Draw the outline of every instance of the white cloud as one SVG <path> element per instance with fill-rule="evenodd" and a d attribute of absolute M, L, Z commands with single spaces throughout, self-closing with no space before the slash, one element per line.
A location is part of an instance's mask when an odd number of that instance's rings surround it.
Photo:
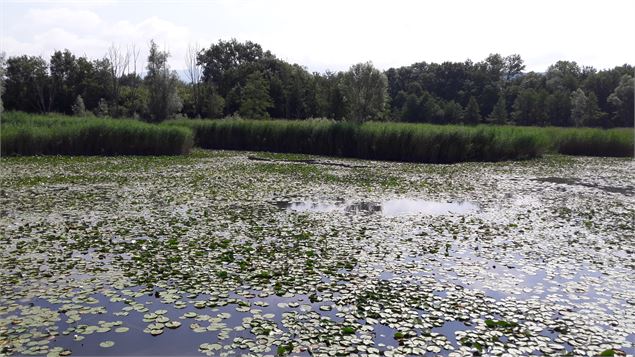
<path fill-rule="evenodd" d="M 31 9 L 24 16 L 24 21 L 18 21 L 16 25 L 4 32 L 1 38 L 3 49 L 9 56 L 25 54 L 32 55 L 40 55 L 47 59 L 55 50 L 68 49 L 76 55 L 85 55 L 91 58 L 100 58 L 104 56 L 108 47 L 113 44 L 124 49 L 128 46 L 134 45 L 141 50 L 141 58 L 146 57 L 148 43 L 152 38 L 163 49 L 169 50 L 171 54 L 170 63 L 173 68 L 182 68 L 187 45 L 194 37 L 188 28 L 176 25 L 169 21 L 152 16 L 136 23 L 125 20 L 110 22 L 103 19 L 95 12 L 91 10 L 68 8 L 58 9 Z M 19 39 L 12 34 L 21 34 Z"/>
<path fill-rule="evenodd" d="M 37 28 L 59 27 L 77 32 L 87 31 L 85 32 L 93 31 L 99 27 L 102 23 L 101 18 L 93 11 L 77 9 L 58 8 L 60 9 L 30 9 L 24 17 L 25 23 L 25 27 L 35 26 Z"/>
<path fill-rule="evenodd" d="M 375 0 L 360 1 L 322 0 L 318 1 L 272 0 L 161 1 L 155 2 L 139 0 L 115 3 L 89 1 L 85 7 L 79 2 L 14 4 L 3 14 L 2 37 L 3 46 L 9 54 L 50 54 L 53 49 L 68 48 L 74 52 L 92 57 L 102 57 L 111 43 L 125 45 L 134 43 L 146 53 L 150 38 L 170 50 L 172 68 L 182 68 L 185 50 L 190 41 L 206 46 L 220 38 L 256 41 L 281 58 L 307 66 L 310 70 L 345 69 L 357 62 L 372 60 L 380 69 L 423 61 L 432 62 L 474 60 L 483 60 L 489 53 L 520 54 L 525 60 L 528 70 L 542 71 L 559 59 L 574 60 L 581 64 L 604 68 L 635 62 L 635 47 L 631 44 L 635 26 L 631 17 L 635 10 L 635 4 L 632 0 L 524 1 L 490 0 L 486 1 L 450 0 L 441 1 Z"/>

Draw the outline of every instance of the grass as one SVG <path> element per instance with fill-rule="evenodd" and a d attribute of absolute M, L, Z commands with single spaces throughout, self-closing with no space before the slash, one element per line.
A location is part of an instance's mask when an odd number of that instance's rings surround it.
<path fill-rule="evenodd" d="M 359 125 L 353 123 L 324 120 L 252 120 L 234 119 L 212 120 L 175 120 L 162 124 L 149 124 L 134 120 L 88 118 L 78 118 L 59 115 L 42 116 L 9 111 L 1 116 L 0 154 L 5 155 L 172 155 L 188 153 L 193 145 L 208 149 L 249 150 L 296 154 L 306 154 L 379 160 L 436 163 L 451 163 L 469 161 L 497 161 L 535 158 L 545 153 L 557 153 L 571 155 L 633 157 L 634 135 L 633 129 L 613 129 L 495 126 L 484 125 L 476 126 L 441 125 L 382 122 L 370 122 Z"/>
<path fill-rule="evenodd" d="M 634 157 L 634 145 L 635 132 L 633 128 L 616 128 L 610 129 L 588 128 L 539 127 L 516 127 L 537 138 L 545 152 L 569 155 L 599 156 L 616 157 Z"/>
<path fill-rule="evenodd" d="M 611 129 L 605 130 L 588 128 L 570 129 L 550 128 L 553 132 L 552 136 L 557 139 L 553 141 L 555 151 L 562 154 L 571 155 L 602 156 L 629 157 L 634 157 L 634 142 L 633 138 L 634 134 L 633 129 Z"/>
<path fill-rule="evenodd" d="M 539 136 L 522 128 L 512 127 L 477 126 L 476 127 L 440 125 L 372 122 L 356 125 L 351 123 L 322 120 L 295 121 L 285 120 L 272 120 L 266 121 L 232 119 L 228 120 L 178 120 L 169 122 L 168 125 L 185 126 L 191 128 L 195 135 L 195 145 L 210 149 L 249 150 L 351 157 L 355 158 L 398 161 L 438 163 L 450 163 L 466 161 L 494 161 L 532 158 L 542 155 L 543 149 Z"/>
<path fill-rule="evenodd" d="M 192 149 L 193 139 L 192 132 L 189 128 L 164 125 L 153 125 L 134 120 L 107 119 L 95 118 L 78 118 L 59 115 L 34 115 L 16 112 L 2 113 L 0 140 L 0 152 L 1 156 L 20 155 L 28 156 L 37 155 L 175 155 L 188 153 Z"/>
<path fill-rule="evenodd" d="M 614 129 L 496 126 L 483 125 L 472 127 L 468 126 L 373 122 L 357 125 L 349 123 L 324 120 L 293 121 L 285 120 L 259 121 L 255 120 L 227 119 L 223 120 L 182 120 L 172 121 L 167 124 L 190 127 L 195 132 L 195 144 L 203 148 L 264 151 L 350 157 L 356 158 L 399 161 L 439 163 L 450 163 L 468 161 L 495 161 L 532 158 L 545 153 L 557 153 L 571 155 L 633 157 L 634 133 L 632 129 Z"/>

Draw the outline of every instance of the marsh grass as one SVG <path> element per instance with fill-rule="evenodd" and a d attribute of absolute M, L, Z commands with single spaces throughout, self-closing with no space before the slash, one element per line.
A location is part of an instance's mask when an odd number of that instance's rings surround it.
<path fill-rule="evenodd" d="M 465 161 L 496 161 L 512 159 L 523 159 L 537 157 L 543 152 L 540 140 L 535 134 L 516 127 L 477 126 L 477 127 L 418 124 L 369 122 L 361 125 L 323 120 L 296 121 L 280 120 L 261 121 L 251 120 L 234 119 L 230 120 L 183 120 L 173 121 L 168 124 L 192 128 L 195 134 L 195 145 L 211 149 L 250 150 L 350 157 L 366 159 L 438 163 L 449 163 Z"/>
<path fill-rule="evenodd" d="M 184 120 L 170 121 L 168 125 L 186 126 L 194 130 L 196 146 L 211 149 L 247 150 L 349 157 L 367 159 L 435 163 L 450 163 L 468 161 L 496 161 L 534 158 L 546 153 L 557 153 L 570 155 L 633 157 L 634 133 L 630 128 L 614 129 L 538 127 L 500 126 L 481 125 L 477 126 L 442 125 L 383 122 L 370 122 L 360 125 L 344 122 L 335 122 L 327 120 L 307 120 L 303 121 L 275 120 L 262 121 L 237 119 L 218 120 Z"/>
<path fill-rule="evenodd" d="M 559 153 L 569 155 L 603 156 L 626 157 L 634 157 L 634 133 L 633 129 L 610 129 L 606 130 L 586 128 L 574 129 L 568 129 L 550 128 L 556 132 L 552 135 L 557 139 L 552 141 L 555 146 L 554 150 Z"/>
<path fill-rule="evenodd" d="M 187 153 L 192 149 L 193 139 L 191 130 L 187 128 L 164 125 L 153 125 L 134 120 L 87 118 L 78 118 L 59 115 L 34 115 L 16 112 L 2 113 L 0 140 L 0 152 L 3 156 L 9 155 L 175 155 Z"/>
<path fill-rule="evenodd" d="M 248 150 L 296 154 L 307 154 L 380 160 L 435 163 L 452 163 L 468 161 L 497 161 L 535 158 L 545 153 L 557 153 L 571 155 L 633 157 L 634 133 L 632 129 L 613 129 L 495 126 L 486 125 L 472 126 L 419 124 L 384 122 L 368 122 L 361 125 L 327 120 L 254 120 L 234 119 L 212 120 L 175 120 L 160 124 L 149 124 L 134 120 L 67 117 L 62 115 L 34 115 L 17 112 L 3 113 L 1 120 L 0 153 L 5 155 L 175 155 L 188 153 L 194 145 L 207 149 Z"/>

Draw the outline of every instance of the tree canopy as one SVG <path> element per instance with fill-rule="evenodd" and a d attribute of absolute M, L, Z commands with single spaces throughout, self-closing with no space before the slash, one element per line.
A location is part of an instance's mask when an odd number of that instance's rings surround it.
<path fill-rule="evenodd" d="M 5 109 L 32 112 L 103 114 L 106 107 L 111 117 L 138 117 L 150 121 L 159 121 L 176 116 L 216 118 L 235 115 L 256 118 L 276 118 L 303 119 L 319 117 L 360 122 L 368 120 L 389 120 L 415 122 L 476 124 L 480 123 L 534 125 L 615 127 L 634 125 L 634 68 L 629 64 L 599 71 L 570 61 L 557 61 L 543 73 L 525 72 L 525 65 L 520 55 L 491 54 L 479 63 L 471 61 L 434 63 L 422 62 L 381 71 L 368 62 L 356 64 L 341 72 L 311 73 L 303 66 L 286 62 L 253 42 L 232 40 L 213 43 L 207 48 L 191 47 L 186 58 L 188 78 L 181 78 L 167 64 L 170 55 L 151 41 L 145 74 L 136 72 L 138 51 L 111 46 L 104 58 L 91 59 L 73 54 L 68 50 L 56 51 L 48 60 L 37 56 L 13 56 L 2 62 L 2 102 Z"/>

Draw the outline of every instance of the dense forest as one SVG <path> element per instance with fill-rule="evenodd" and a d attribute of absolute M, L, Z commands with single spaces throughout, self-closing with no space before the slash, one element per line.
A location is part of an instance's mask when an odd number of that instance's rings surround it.
<path fill-rule="evenodd" d="M 254 42 L 240 42 L 233 40 L 218 42 L 205 49 L 190 47 L 185 57 L 186 73 L 180 76 L 168 66 L 169 53 L 158 48 L 151 40 L 146 65 L 138 65 L 140 50 L 134 47 L 123 49 L 113 45 L 102 59 L 90 59 L 84 56 L 77 56 L 67 50 L 55 52 L 48 61 L 41 57 L 24 55 L 2 59 L 3 109 L 39 113 L 53 112 L 86 116 L 142 118 L 153 123 L 177 117 L 198 118 L 218 118 L 230 116 L 249 118 L 282 118 L 295 119 L 318 118 L 347 119 L 353 121 L 382 120 L 444 124 L 476 124 L 483 123 L 552 126 L 631 127 L 634 123 L 634 67 L 628 64 L 605 70 L 582 67 L 575 62 L 559 61 L 549 67 L 544 73 L 526 72 L 522 58 L 518 55 L 492 54 L 482 61 L 432 63 L 422 62 L 381 72 L 369 62 L 354 65 L 346 72 L 310 73 L 302 66 L 284 61 Z"/>

